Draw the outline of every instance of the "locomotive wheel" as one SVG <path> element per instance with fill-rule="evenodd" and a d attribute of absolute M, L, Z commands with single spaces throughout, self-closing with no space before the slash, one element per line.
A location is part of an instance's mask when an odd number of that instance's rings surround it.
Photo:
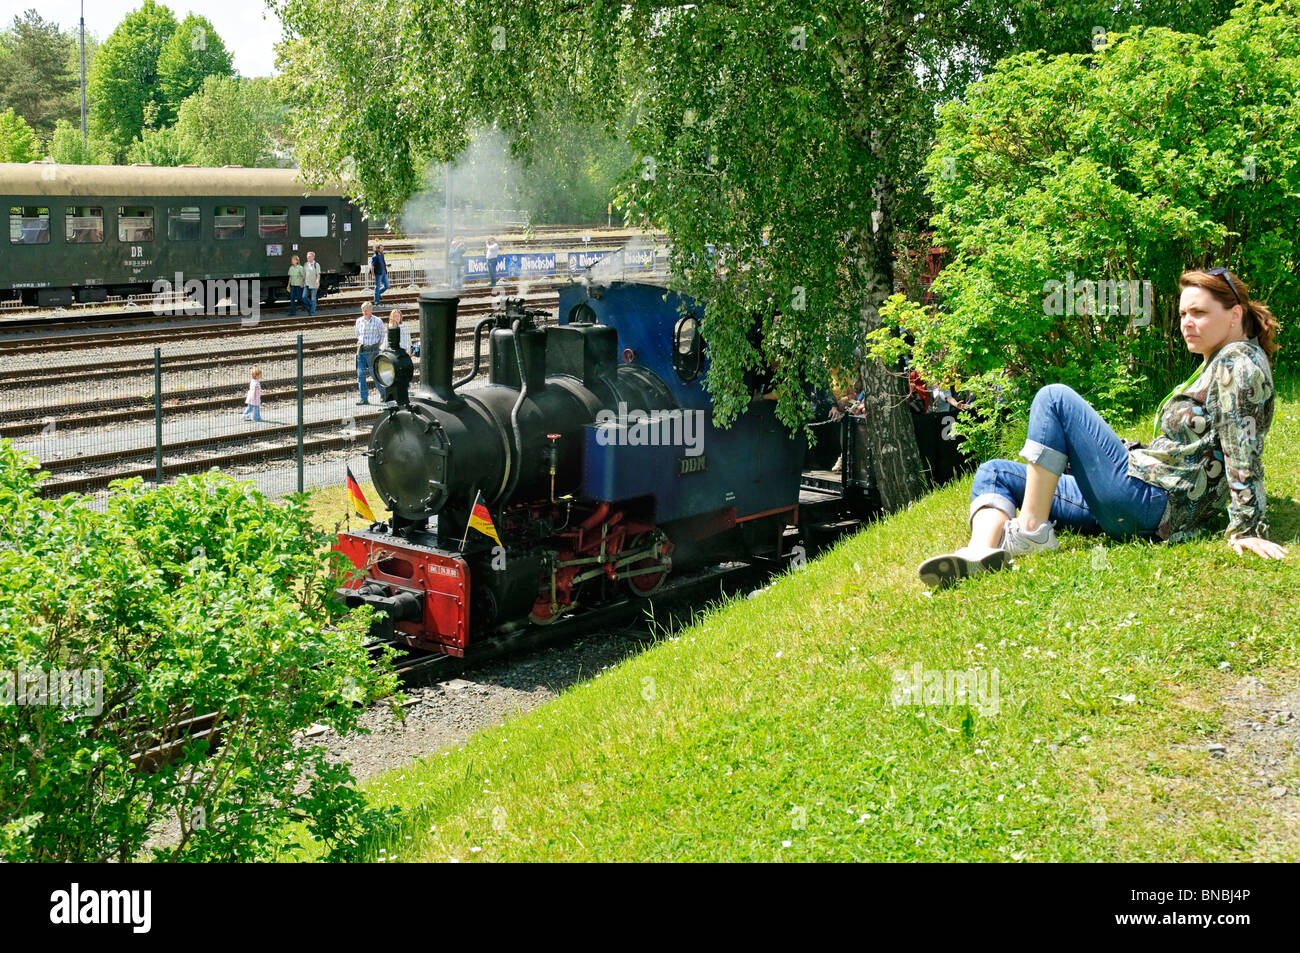
<path fill-rule="evenodd" d="M 648 557 L 624 567 L 622 572 L 636 572 L 638 575 L 628 575 L 624 580 L 631 594 L 641 597 L 648 597 L 662 588 L 672 568 L 671 555 L 661 555 L 657 557 Z M 646 548 L 653 544 L 661 546 L 667 545 L 667 538 L 660 532 L 638 534 L 630 540 L 626 550 L 633 551 Z M 645 572 L 657 567 L 661 571 L 655 572 Z"/>

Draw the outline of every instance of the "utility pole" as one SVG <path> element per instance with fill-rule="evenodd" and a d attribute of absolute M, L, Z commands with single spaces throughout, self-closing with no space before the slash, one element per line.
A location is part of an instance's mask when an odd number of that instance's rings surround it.
<path fill-rule="evenodd" d="M 81 101 L 81 131 L 84 144 L 87 139 L 87 117 L 86 84 L 85 39 L 84 4 L 84 0 L 82 0 L 81 7 L 80 32 L 80 79 Z"/>
<path fill-rule="evenodd" d="M 444 255 L 445 269 L 448 286 L 453 286 L 450 273 L 450 250 L 453 239 L 453 205 L 452 182 L 452 163 L 447 161 L 444 165 L 445 179 L 445 213 L 444 236 Z"/>

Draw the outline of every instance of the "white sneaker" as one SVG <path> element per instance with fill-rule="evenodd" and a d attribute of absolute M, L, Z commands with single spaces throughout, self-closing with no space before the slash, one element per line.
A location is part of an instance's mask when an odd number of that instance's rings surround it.
<path fill-rule="evenodd" d="M 1035 552 L 1059 550 L 1059 545 L 1052 522 L 1045 522 L 1031 533 L 1023 529 L 1018 518 L 1012 518 L 1005 523 L 1002 547 L 1009 558 L 1015 558 Z"/>
<path fill-rule="evenodd" d="M 921 564 L 918 571 L 922 582 L 929 586 L 939 588 L 951 585 L 964 578 L 1003 568 L 1007 554 L 1001 549 L 988 547 L 966 546 L 953 553 L 932 557 Z"/>

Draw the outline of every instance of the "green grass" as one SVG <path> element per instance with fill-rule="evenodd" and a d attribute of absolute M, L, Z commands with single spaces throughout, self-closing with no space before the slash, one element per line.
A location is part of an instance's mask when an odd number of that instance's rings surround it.
<path fill-rule="evenodd" d="M 332 535 L 347 528 L 364 529 L 370 524 L 354 513 L 344 484 L 324 487 L 310 491 L 311 520 L 314 528 Z M 382 518 L 386 515 L 378 493 L 370 481 L 357 477 L 363 494 L 377 517 Z"/>
<path fill-rule="evenodd" d="M 964 543 L 969 477 L 854 536 L 761 595 L 704 613 L 693 625 L 545 706 L 366 785 L 373 802 L 403 807 L 400 823 L 372 839 L 373 857 L 405 860 L 1199 860 L 1300 858 L 1300 836 L 1253 787 L 1240 761 L 1210 758 L 1205 746 L 1229 728 L 1217 699 L 1246 673 L 1294 685 L 1300 615 L 1296 541 L 1300 526 L 1300 390 L 1291 379 L 1282 388 L 1265 456 L 1274 538 L 1294 548 L 1283 563 L 1238 556 L 1219 538 L 1176 546 L 1118 543 L 1064 534 L 1061 550 L 931 596 L 915 577 L 922 558 Z M 997 669 L 1000 681 L 997 713 L 964 706 L 894 706 L 890 700 L 892 674 L 919 662 L 927 669 Z"/>

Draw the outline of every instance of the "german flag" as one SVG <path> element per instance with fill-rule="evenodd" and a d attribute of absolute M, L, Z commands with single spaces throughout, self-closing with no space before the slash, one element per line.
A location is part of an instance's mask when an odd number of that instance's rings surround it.
<path fill-rule="evenodd" d="M 359 517 L 371 522 L 376 521 L 373 513 L 367 502 L 357 481 L 351 472 L 350 467 L 346 467 L 346 474 L 347 478 L 346 483 L 348 495 L 354 510 Z"/>
<path fill-rule="evenodd" d="M 469 529 L 473 529 L 493 539 L 498 545 L 502 545 L 488 510 L 485 505 L 480 502 L 481 490 L 476 496 L 471 512 L 466 532 L 466 540 Z"/>

